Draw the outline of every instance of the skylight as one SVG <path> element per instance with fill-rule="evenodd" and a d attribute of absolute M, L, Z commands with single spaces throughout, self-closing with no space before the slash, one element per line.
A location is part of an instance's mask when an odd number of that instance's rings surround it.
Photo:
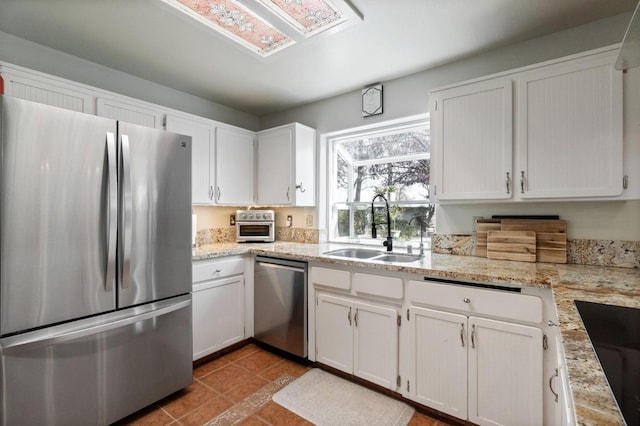
<path fill-rule="evenodd" d="M 345 0 L 161 0 L 165 3 L 221 34 L 228 40 L 232 40 L 263 58 L 267 57 L 286 48 L 331 29 L 336 31 L 352 23 L 362 20 L 362 16 Z"/>

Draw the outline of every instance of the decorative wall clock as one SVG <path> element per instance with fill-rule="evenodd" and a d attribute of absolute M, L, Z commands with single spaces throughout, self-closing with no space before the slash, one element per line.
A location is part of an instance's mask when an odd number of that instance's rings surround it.
<path fill-rule="evenodd" d="M 374 85 L 362 90 L 362 116 L 365 117 L 381 114 L 383 111 L 383 107 L 382 94 L 383 88 L 382 83 L 378 85 Z"/>

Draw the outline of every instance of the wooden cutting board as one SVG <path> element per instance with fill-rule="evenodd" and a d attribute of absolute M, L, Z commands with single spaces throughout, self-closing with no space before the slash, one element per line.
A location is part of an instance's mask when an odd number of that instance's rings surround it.
<path fill-rule="evenodd" d="M 563 220 L 539 220 L 517 219 L 501 219 L 501 229 L 505 231 L 534 231 L 536 234 L 536 261 L 540 262 L 563 263 L 567 263 L 567 223 Z"/>
<path fill-rule="evenodd" d="M 519 231 L 489 230 L 487 233 L 487 258 L 496 259 L 532 262 L 536 262 L 536 232 L 532 231 Z"/>
<path fill-rule="evenodd" d="M 480 219 L 476 221 L 476 256 L 487 257 L 487 232 L 491 230 L 501 230 L 501 219 Z"/>

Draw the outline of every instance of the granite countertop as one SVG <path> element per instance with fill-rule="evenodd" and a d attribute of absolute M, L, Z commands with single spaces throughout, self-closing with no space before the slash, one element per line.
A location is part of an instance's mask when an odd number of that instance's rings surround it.
<path fill-rule="evenodd" d="M 459 256 L 427 252 L 418 262 L 400 263 L 361 261 L 322 255 L 326 251 L 346 247 L 338 244 L 308 244 L 277 242 L 249 244 L 227 243 L 206 245 L 193 250 L 193 261 L 249 253 L 264 255 L 276 255 L 299 260 L 328 262 L 334 264 L 419 274 L 427 276 L 515 287 L 538 287 L 551 288 L 556 307 L 577 425 L 625 425 L 589 340 L 573 301 L 578 300 L 640 308 L 640 273 L 639 269 L 506 261 L 467 256 Z"/>

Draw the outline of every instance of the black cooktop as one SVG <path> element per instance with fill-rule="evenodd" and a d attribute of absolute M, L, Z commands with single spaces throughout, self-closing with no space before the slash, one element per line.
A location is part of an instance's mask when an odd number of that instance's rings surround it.
<path fill-rule="evenodd" d="M 630 426 L 640 426 L 640 309 L 580 301 L 576 300 L 575 304 L 616 400 L 626 422 Z"/>

